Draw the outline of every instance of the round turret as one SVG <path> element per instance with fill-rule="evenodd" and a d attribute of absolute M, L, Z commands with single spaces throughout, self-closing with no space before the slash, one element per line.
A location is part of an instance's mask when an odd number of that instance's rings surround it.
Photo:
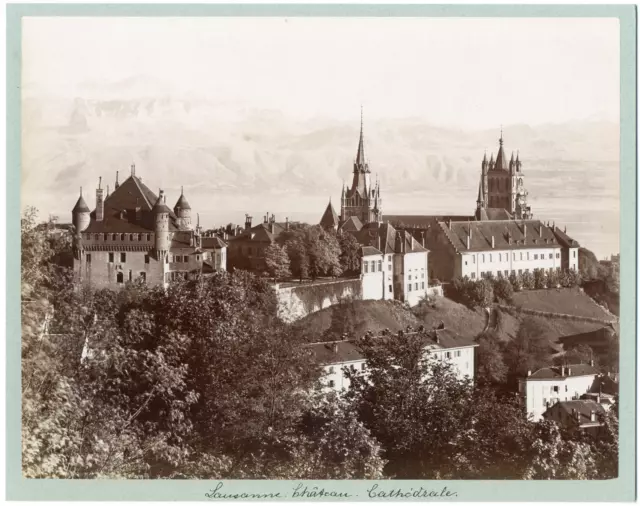
<path fill-rule="evenodd" d="M 164 192 L 161 190 L 158 198 L 152 210 L 155 222 L 155 248 L 158 253 L 161 254 L 168 252 L 170 247 L 169 228 L 169 222 L 170 210 L 165 201 Z"/>
<path fill-rule="evenodd" d="M 188 202 L 185 197 L 182 188 L 181 190 L 181 194 L 174 208 L 174 212 L 180 221 L 183 227 L 191 229 L 191 208 Z"/>
<path fill-rule="evenodd" d="M 79 198 L 74 207 L 72 211 L 72 222 L 77 235 L 78 234 L 86 230 L 90 223 L 90 210 L 88 206 L 83 198 L 81 188 Z"/>

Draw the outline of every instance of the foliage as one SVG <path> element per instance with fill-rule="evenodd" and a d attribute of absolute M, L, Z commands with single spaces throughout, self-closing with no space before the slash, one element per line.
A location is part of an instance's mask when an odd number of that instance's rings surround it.
<path fill-rule="evenodd" d="M 547 277 L 547 284 L 548 288 L 558 288 L 560 285 L 560 275 L 556 269 L 552 269 L 548 272 Z"/>
<path fill-rule="evenodd" d="M 517 292 L 523 290 L 522 276 L 513 272 L 512 272 L 509 277 L 509 281 L 513 289 L 513 291 Z"/>
<path fill-rule="evenodd" d="M 290 268 L 290 261 L 286 251 L 282 246 L 275 242 L 265 249 L 265 261 L 268 274 L 276 280 L 291 276 Z"/>
<path fill-rule="evenodd" d="M 340 251 L 340 267 L 344 273 L 355 274 L 360 272 L 360 246 L 355 237 L 349 233 L 343 233 L 338 236 Z"/>
<path fill-rule="evenodd" d="M 494 282 L 494 292 L 495 296 L 498 301 L 503 301 L 507 303 L 511 301 L 513 294 L 514 290 L 512 285 L 508 278 L 500 277 Z"/>
<path fill-rule="evenodd" d="M 333 305 L 331 313 L 331 322 L 330 326 L 325 332 L 323 337 L 325 341 L 330 341 L 356 338 L 355 333 L 356 313 L 353 300 L 349 299 L 340 299 L 337 305 Z"/>
<path fill-rule="evenodd" d="M 477 365 L 477 381 L 479 385 L 499 385 L 506 382 L 508 369 L 504 361 L 502 348 L 500 340 L 495 334 L 487 332 L 479 335 L 476 339 L 478 346 L 476 355 Z"/>
<path fill-rule="evenodd" d="M 505 354 L 504 359 L 512 379 L 526 376 L 529 370 L 534 371 L 548 364 L 551 351 L 543 330 L 535 319 L 530 317 L 525 317 L 521 323 L 515 338 L 508 342 L 505 347 Z"/>
<path fill-rule="evenodd" d="M 527 271 L 526 271 L 522 273 L 522 288 L 525 290 L 531 290 L 535 288 L 535 280 L 533 274 Z"/>
<path fill-rule="evenodd" d="M 594 365 L 597 361 L 592 349 L 590 346 L 583 344 L 578 345 L 570 348 L 561 355 L 554 358 L 554 363 L 557 365 L 584 364 L 589 364 L 591 360 L 594 360 Z"/>
<path fill-rule="evenodd" d="M 547 288 L 547 278 L 544 269 L 535 269 L 534 272 L 534 288 L 537 289 L 543 289 Z"/>
<path fill-rule="evenodd" d="M 491 305 L 494 299 L 493 285 L 490 279 L 482 279 L 477 281 L 471 280 L 465 276 L 465 278 L 455 278 L 452 283 L 452 298 L 459 301 L 470 308 L 483 307 L 487 307 Z"/>

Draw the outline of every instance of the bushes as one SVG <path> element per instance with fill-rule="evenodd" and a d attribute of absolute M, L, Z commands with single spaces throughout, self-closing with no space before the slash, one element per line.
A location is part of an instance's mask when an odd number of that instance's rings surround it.
<path fill-rule="evenodd" d="M 510 280 L 506 278 L 498 278 L 494 284 L 494 291 L 495 297 L 497 301 L 501 301 L 510 302 L 513 296 L 514 288 Z"/>
<path fill-rule="evenodd" d="M 547 277 L 545 273 L 544 269 L 535 269 L 534 272 L 534 283 L 535 289 L 543 289 L 547 288 Z"/>

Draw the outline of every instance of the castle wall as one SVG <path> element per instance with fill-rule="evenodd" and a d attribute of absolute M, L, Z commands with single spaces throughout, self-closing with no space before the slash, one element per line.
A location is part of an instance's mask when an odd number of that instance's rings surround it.
<path fill-rule="evenodd" d="M 292 322 L 312 313 L 339 303 L 344 298 L 362 299 L 362 281 L 360 277 L 355 279 L 345 279 L 332 281 L 298 284 L 294 286 L 280 285 L 275 285 L 276 294 L 278 302 L 278 315 L 284 322 Z"/>
<path fill-rule="evenodd" d="M 74 259 L 74 271 L 79 281 L 96 289 L 105 288 L 120 290 L 129 280 L 134 281 L 142 277 L 143 272 L 147 284 L 154 285 L 162 284 L 164 280 L 164 265 L 155 259 L 149 252 L 141 251 L 112 252 L 114 261 L 110 262 L 109 251 L 86 251 L 80 255 L 80 259 Z M 121 253 L 125 253 L 125 261 L 121 262 Z M 123 274 L 120 283 L 118 273 Z M 144 261 L 148 255 L 148 264 Z"/>

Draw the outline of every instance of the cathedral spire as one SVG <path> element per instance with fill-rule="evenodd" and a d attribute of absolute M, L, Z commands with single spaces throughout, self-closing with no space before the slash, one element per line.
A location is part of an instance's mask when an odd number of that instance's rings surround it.
<path fill-rule="evenodd" d="M 363 109 L 361 105 L 361 125 L 359 141 L 356 159 L 355 163 L 360 169 L 364 169 L 365 165 L 364 143 L 363 138 Z"/>

